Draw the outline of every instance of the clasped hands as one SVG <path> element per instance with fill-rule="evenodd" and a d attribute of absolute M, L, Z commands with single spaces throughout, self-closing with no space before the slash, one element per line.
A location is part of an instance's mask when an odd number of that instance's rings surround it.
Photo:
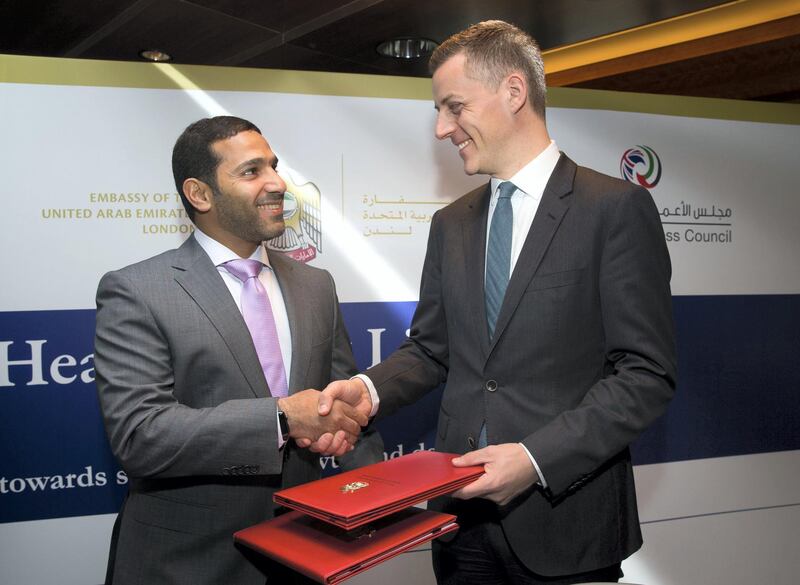
<path fill-rule="evenodd" d="M 307 390 L 292 396 L 303 396 L 304 401 L 315 402 L 307 412 L 313 424 L 293 425 L 290 418 L 290 434 L 298 445 L 325 455 L 340 456 L 352 449 L 358 437 L 361 427 L 366 426 L 373 405 L 366 385 L 358 378 L 332 382 L 322 392 Z M 525 448 L 520 443 L 503 443 L 472 451 L 452 460 L 456 467 L 483 465 L 485 473 L 474 482 L 454 492 L 452 496 L 460 499 L 481 498 L 488 499 L 502 506 L 508 504 L 538 481 L 539 477 Z"/>
<path fill-rule="evenodd" d="M 279 408 L 286 414 L 289 425 L 290 436 L 299 446 L 324 455 L 340 456 L 352 450 L 363 427 L 367 426 L 372 405 L 368 390 L 363 382 L 357 379 L 331 382 L 323 392 L 312 389 L 305 390 L 278 401 Z"/>

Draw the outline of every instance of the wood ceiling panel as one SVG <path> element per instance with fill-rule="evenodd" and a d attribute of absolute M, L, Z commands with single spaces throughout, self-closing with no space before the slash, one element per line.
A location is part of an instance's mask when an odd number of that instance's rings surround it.
<path fill-rule="evenodd" d="M 698 57 L 571 85 L 575 87 L 703 97 L 717 97 L 734 99 L 790 101 L 800 92 L 800 34 L 774 41 L 738 48 Z"/>

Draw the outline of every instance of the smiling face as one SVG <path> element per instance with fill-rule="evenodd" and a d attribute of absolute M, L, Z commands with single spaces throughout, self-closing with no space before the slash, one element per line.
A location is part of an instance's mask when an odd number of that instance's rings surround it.
<path fill-rule="evenodd" d="M 440 140 L 449 139 L 457 147 L 464 164 L 464 170 L 468 175 L 486 174 L 505 178 L 513 159 L 510 138 L 513 132 L 513 111 L 510 106 L 504 82 L 496 88 L 487 87 L 485 83 L 468 76 L 465 70 L 465 57 L 462 52 L 446 60 L 433 74 L 433 92 L 437 116 L 435 135 Z"/>
<path fill-rule="evenodd" d="M 211 147 L 220 161 L 216 171 L 217 189 L 212 189 L 212 195 L 208 200 L 208 209 L 199 225 L 203 231 L 241 256 L 248 257 L 262 241 L 271 239 L 282 234 L 285 228 L 283 216 L 283 198 L 286 186 L 276 170 L 278 160 L 263 136 L 256 131 L 244 131 L 230 138 L 214 142 Z"/>

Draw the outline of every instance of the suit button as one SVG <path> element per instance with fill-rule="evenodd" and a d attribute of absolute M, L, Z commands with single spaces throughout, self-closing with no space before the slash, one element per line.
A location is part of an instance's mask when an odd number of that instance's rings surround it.
<path fill-rule="evenodd" d="M 231 471 L 230 468 L 226 468 L 228 467 L 224 468 L 223 469 L 223 475 L 231 475 Z"/>
<path fill-rule="evenodd" d="M 488 380 L 486 383 L 485 387 L 489 392 L 493 392 L 497 390 L 498 385 L 496 381 L 494 380 Z"/>
<path fill-rule="evenodd" d="M 472 449 L 476 448 L 475 447 L 475 439 L 471 436 L 469 436 L 467 440 L 469 448 Z"/>

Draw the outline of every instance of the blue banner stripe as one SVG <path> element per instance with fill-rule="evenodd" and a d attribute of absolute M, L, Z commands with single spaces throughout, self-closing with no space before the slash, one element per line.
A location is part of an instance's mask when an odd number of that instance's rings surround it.
<path fill-rule="evenodd" d="M 94 387 L 92 350 L 95 311 L 91 310 L 0 312 L 0 522 L 7 522 L 116 512 L 127 488 L 106 442 Z M 800 411 L 797 407 L 800 371 L 793 363 L 800 351 L 800 295 L 678 296 L 674 300 L 679 369 L 678 391 L 667 413 L 634 444 L 634 463 L 643 464 L 800 449 Z M 416 303 L 374 303 L 344 303 L 342 309 L 360 369 L 388 355 L 405 337 Z M 422 401 L 381 422 L 387 453 L 398 454 L 433 445 L 440 392 L 433 392 Z"/>
<path fill-rule="evenodd" d="M 673 298 L 678 354 L 678 389 L 667 413 L 643 434 L 634 447 L 634 464 L 644 464 L 800 449 L 800 409 L 797 404 L 800 387 L 800 370 L 795 365 L 800 348 L 800 295 L 734 295 L 728 296 L 689 296 Z"/>

